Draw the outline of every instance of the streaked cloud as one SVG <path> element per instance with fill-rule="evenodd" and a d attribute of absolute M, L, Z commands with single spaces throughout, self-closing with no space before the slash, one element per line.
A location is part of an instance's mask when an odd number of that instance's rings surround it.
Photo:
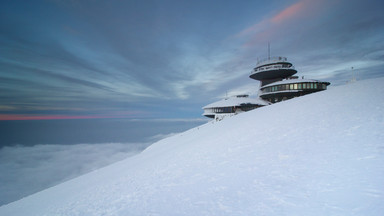
<path fill-rule="evenodd" d="M 0 81 L 0 105 L 7 114 L 30 115 L 31 107 L 64 108 L 70 113 L 64 113 L 57 108 L 55 114 L 74 116 L 98 115 L 103 116 L 116 110 L 134 112 L 139 110 L 158 115 L 158 107 L 168 106 L 172 113 L 164 111 L 161 115 L 173 115 L 176 106 L 180 115 L 187 107 L 182 107 L 188 100 L 189 106 L 202 106 L 211 99 L 247 84 L 248 76 L 258 59 L 267 55 L 267 43 L 271 42 L 271 54 L 287 56 L 305 76 L 336 79 L 335 75 L 347 63 L 361 70 L 368 70 L 368 64 L 373 61 L 380 61 L 380 50 L 384 49 L 382 40 L 383 26 L 382 2 L 375 0 L 364 2 L 353 0 L 324 1 L 306 0 L 281 2 L 273 1 L 255 2 L 251 1 L 231 2 L 214 1 L 176 2 L 146 2 L 96 1 L 91 4 L 86 1 L 52 1 L 22 2 L 17 0 L 4 4 L 0 10 L 2 20 L 8 21 L 0 23 Z M 380 67 L 380 62 L 374 66 Z M 75 109 L 83 111 L 76 113 Z"/>
<path fill-rule="evenodd" d="M 377 72 L 373 72 L 372 68 L 384 67 L 384 61 L 374 56 L 381 55 L 379 50 L 384 49 L 384 44 L 377 39 L 384 34 L 384 28 L 377 23 L 384 21 L 384 17 L 377 8 L 383 5 L 377 1 L 362 2 L 358 1 L 324 1 L 300 0 L 284 7 L 279 10 L 264 17 L 252 25 L 235 34 L 235 38 L 243 41 L 242 51 L 245 59 L 249 59 L 256 54 L 259 57 L 267 57 L 267 45 L 270 41 L 272 55 L 280 55 L 287 56 L 296 66 L 300 75 L 304 75 L 309 78 L 322 79 L 338 84 L 345 82 L 340 80 L 347 78 L 351 68 L 359 69 L 362 79 L 377 76 Z M 338 76 L 341 72 L 347 76 Z"/>

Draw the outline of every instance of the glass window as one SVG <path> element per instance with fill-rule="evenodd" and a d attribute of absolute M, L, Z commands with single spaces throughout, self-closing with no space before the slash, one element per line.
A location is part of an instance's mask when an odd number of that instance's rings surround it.
<path fill-rule="evenodd" d="M 300 84 L 302 83 L 298 84 L 298 89 L 302 89 L 302 84 Z"/>
<path fill-rule="evenodd" d="M 314 83 L 314 89 L 317 89 L 317 83 Z"/>
<path fill-rule="evenodd" d="M 294 84 L 294 88 L 295 90 L 299 87 L 298 86 L 297 84 Z"/>
<path fill-rule="evenodd" d="M 306 83 L 301 84 L 303 85 L 303 89 L 306 89 Z"/>
<path fill-rule="evenodd" d="M 310 83 L 310 88 L 313 89 L 313 83 Z"/>
<path fill-rule="evenodd" d="M 322 84 L 322 89 L 326 89 L 326 85 L 324 84 Z"/>
<path fill-rule="evenodd" d="M 294 86 L 292 85 L 294 84 L 290 84 L 290 89 L 292 90 Z"/>

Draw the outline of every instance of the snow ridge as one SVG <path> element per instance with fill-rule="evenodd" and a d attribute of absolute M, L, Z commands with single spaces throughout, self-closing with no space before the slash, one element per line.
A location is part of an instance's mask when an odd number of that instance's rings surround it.
<path fill-rule="evenodd" d="M 138 155 L 40 192 L 13 203 L 0 207 L 0 216 L 13 215 L 110 215 L 238 215 L 381 215 L 384 211 L 384 141 L 384 105 L 382 84 L 384 79 L 380 78 L 332 88 L 328 90 L 263 107 L 217 122 L 211 122 L 157 142 Z"/>

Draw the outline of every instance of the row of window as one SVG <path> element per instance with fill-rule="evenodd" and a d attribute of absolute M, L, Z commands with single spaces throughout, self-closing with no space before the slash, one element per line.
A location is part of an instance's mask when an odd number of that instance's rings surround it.
<path fill-rule="evenodd" d="M 213 113 L 235 113 L 236 109 L 241 109 L 243 111 L 249 111 L 254 109 L 260 106 L 254 105 L 243 105 L 245 106 L 237 107 L 222 107 L 212 108 L 209 110 Z"/>
<path fill-rule="evenodd" d="M 273 92 L 278 91 L 291 90 L 295 90 L 312 89 L 316 89 L 325 90 L 326 88 L 326 84 L 316 83 L 312 83 L 303 83 L 285 84 L 267 87 L 262 90 L 263 93 Z"/>
<path fill-rule="evenodd" d="M 233 113 L 235 112 L 235 108 L 233 107 L 221 107 L 217 108 L 213 108 L 211 109 L 213 113 Z"/>

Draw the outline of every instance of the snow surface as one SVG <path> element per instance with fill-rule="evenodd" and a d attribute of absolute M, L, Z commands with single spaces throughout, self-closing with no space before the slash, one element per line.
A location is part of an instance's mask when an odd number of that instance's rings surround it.
<path fill-rule="evenodd" d="M 0 207 L 0 216 L 51 215 L 118 215 L 122 216 L 131 215 L 293 215 L 384 215 L 384 97 L 383 78 L 374 80 L 362 81 L 263 107 L 217 122 L 212 122 L 160 141 L 152 145 L 140 154 L 35 194 L 10 204 Z"/>

